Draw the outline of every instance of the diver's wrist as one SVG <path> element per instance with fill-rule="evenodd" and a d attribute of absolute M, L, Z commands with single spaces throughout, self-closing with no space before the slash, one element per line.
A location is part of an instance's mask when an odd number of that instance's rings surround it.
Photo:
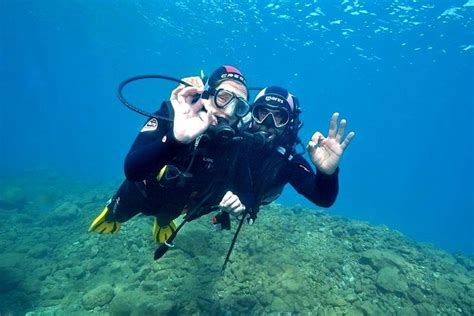
<path fill-rule="evenodd" d="M 184 144 L 188 144 L 192 141 L 191 137 L 185 135 L 185 133 L 180 133 L 173 130 L 173 132 L 169 134 L 171 134 L 173 139 L 178 143 Z"/>
<path fill-rule="evenodd" d="M 324 171 L 317 167 L 316 169 L 318 174 L 324 177 L 331 178 L 329 177 L 337 176 L 339 172 L 339 168 L 338 165 L 335 169 L 331 170 L 324 170 Z"/>

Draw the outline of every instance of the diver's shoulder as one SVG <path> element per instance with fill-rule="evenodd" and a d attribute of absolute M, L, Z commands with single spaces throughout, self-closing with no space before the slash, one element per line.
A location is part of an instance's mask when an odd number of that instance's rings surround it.
<path fill-rule="evenodd" d="M 162 101 L 159 108 L 156 112 L 154 112 L 155 115 L 160 116 L 167 119 L 161 119 L 159 120 L 166 121 L 172 123 L 172 121 L 174 117 L 174 110 L 170 101 L 168 100 Z"/>

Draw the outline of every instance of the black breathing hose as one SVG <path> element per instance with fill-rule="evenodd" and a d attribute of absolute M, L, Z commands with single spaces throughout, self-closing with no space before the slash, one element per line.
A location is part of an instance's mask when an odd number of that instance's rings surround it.
<path fill-rule="evenodd" d="M 117 96 L 122 103 L 131 110 L 139 114 L 149 117 L 171 121 L 170 118 L 159 116 L 148 112 L 136 107 L 128 102 L 123 95 L 123 90 L 125 86 L 132 82 L 145 79 L 161 79 L 176 82 L 182 84 L 186 86 L 192 86 L 188 83 L 179 79 L 174 78 L 169 76 L 157 75 L 141 75 L 139 76 L 135 76 L 125 80 L 119 84 L 117 92 Z"/>

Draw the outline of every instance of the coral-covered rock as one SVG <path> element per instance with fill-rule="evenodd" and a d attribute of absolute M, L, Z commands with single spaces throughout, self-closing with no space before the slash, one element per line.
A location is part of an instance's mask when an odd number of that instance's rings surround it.
<path fill-rule="evenodd" d="M 114 289 L 109 285 L 101 285 L 91 290 L 85 294 L 82 298 L 82 306 L 87 310 L 93 309 L 97 307 L 101 307 L 111 302 L 115 295 Z"/>
<path fill-rule="evenodd" d="M 398 269 L 391 267 L 385 267 L 380 270 L 377 275 L 377 286 L 382 289 L 389 292 L 393 292 L 404 293 L 408 290 L 408 286 L 399 273 Z"/>

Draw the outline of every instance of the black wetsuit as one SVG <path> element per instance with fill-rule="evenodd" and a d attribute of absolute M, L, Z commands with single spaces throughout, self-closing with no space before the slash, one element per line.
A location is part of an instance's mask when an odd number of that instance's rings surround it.
<path fill-rule="evenodd" d="M 290 183 L 296 191 L 318 206 L 325 207 L 330 207 L 335 201 L 339 190 L 338 177 L 339 168 L 333 175 L 326 175 L 319 171 L 315 173 L 306 159 L 301 154 L 289 155 L 287 151 L 281 148 L 265 149 L 256 151 L 249 157 L 250 161 L 250 165 L 255 193 L 253 210 L 258 211 L 259 206 L 267 204 L 275 200 L 281 193 L 285 184 Z"/>
<path fill-rule="evenodd" d="M 241 143 L 220 143 L 205 136 L 201 137 L 197 143 L 183 144 L 177 142 L 173 135 L 172 121 L 150 119 L 141 130 L 133 144 L 126 158 L 124 167 L 126 178 L 108 206 L 114 212 L 109 212 L 115 221 L 124 222 L 139 213 L 156 216 L 160 224 L 164 225 L 181 214 L 183 210 L 191 209 L 205 198 L 206 201 L 201 208 L 200 215 L 211 211 L 213 206 L 218 205 L 227 190 L 243 192 L 241 199 L 244 203 L 250 199 L 248 188 L 250 188 L 250 175 L 248 167 L 238 156 L 242 154 Z M 156 178 L 165 165 L 172 165 L 182 172 L 186 172 L 187 176 L 165 181 L 163 176 L 160 181 Z M 157 115 L 173 119 L 174 114 L 170 103 L 164 101 Z"/>

